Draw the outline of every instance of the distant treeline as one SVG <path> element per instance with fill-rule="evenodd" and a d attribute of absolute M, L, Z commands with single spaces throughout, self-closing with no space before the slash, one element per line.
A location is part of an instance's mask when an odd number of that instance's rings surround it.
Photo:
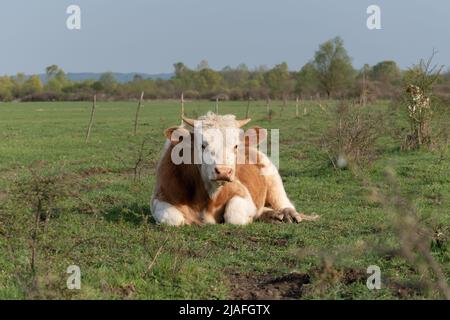
<path fill-rule="evenodd" d="M 364 94 L 366 99 L 391 98 L 403 91 L 403 80 L 415 67 L 402 72 L 394 61 L 382 61 L 373 66 L 365 65 L 360 71 L 354 68 L 341 38 L 337 37 L 320 45 L 311 61 L 307 63 L 298 71 L 289 71 L 287 63 L 283 62 L 270 69 L 263 66 L 250 70 L 244 63 L 234 68 L 228 66 L 219 71 L 212 70 L 206 61 L 200 62 L 196 69 L 191 69 L 180 62 L 174 64 L 174 76 L 167 80 L 144 79 L 138 75 L 126 83 L 119 83 L 111 72 L 103 73 L 99 80 L 71 81 L 62 69 L 55 65 L 46 68 L 46 80 L 43 84 L 39 75 L 27 76 L 20 73 L 15 76 L 0 77 L 0 101 L 20 100 L 25 101 L 59 101 L 66 100 L 75 101 L 90 100 L 93 94 L 97 94 L 101 99 L 124 100 L 137 99 L 143 90 L 146 99 L 160 99 L 179 98 L 182 92 L 187 99 L 216 99 L 227 100 L 262 99 L 293 99 L 297 97 L 308 99 L 320 97 L 325 98 L 358 98 Z M 440 75 L 436 91 L 442 95 L 450 95 L 450 70 Z"/>

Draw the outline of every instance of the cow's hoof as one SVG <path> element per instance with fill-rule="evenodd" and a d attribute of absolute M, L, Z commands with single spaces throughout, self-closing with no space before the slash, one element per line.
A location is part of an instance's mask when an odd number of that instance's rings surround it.
<path fill-rule="evenodd" d="M 303 213 L 297 213 L 295 209 L 291 208 L 286 208 L 281 211 L 281 212 L 283 216 L 283 221 L 287 223 L 299 223 L 302 221 L 315 221 L 320 218 L 319 217 L 318 215 L 307 215 Z"/>
<path fill-rule="evenodd" d="M 315 221 L 321 217 L 317 215 L 307 215 L 303 213 L 299 213 L 294 209 L 290 208 L 286 208 L 280 211 L 272 210 L 265 211 L 260 217 L 258 217 L 257 221 L 268 223 L 273 223 L 277 224 L 284 223 L 299 223 L 302 221 Z"/>
<path fill-rule="evenodd" d="M 295 209 L 291 208 L 286 208 L 281 211 L 281 212 L 283 216 L 283 222 L 290 223 L 298 223 L 301 221 L 301 217 L 300 216 L 296 211 Z"/>

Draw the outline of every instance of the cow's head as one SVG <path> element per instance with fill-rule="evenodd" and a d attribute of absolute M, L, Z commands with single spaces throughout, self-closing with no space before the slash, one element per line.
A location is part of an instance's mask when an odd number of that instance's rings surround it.
<path fill-rule="evenodd" d="M 183 117 L 183 126 L 166 129 L 166 135 L 172 143 L 178 145 L 181 140 L 189 144 L 184 144 L 183 151 L 184 155 L 189 154 L 185 159 L 197 164 L 202 178 L 208 191 L 213 191 L 223 184 L 235 180 L 236 174 L 236 166 L 239 161 L 245 161 L 246 150 L 262 141 L 266 136 L 266 132 L 257 128 L 249 129 L 245 134 L 241 128 L 248 123 L 251 119 L 237 120 L 234 115 L 217 115 L 211 112 L 196 120 Z M 179 150 L 175 150 L 174 154 L 179 154 Z M 185 151 L 190 149 L 190 153 Z"/>

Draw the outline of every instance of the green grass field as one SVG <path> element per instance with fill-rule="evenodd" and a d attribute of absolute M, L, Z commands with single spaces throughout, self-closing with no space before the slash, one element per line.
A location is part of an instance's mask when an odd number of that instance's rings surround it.
<path fill-rule="evenodd" d="M 379 249 L 386 247 L 398 248 L 398 241 L 392 227 L 392 218 L 384 206 L 371 198 L 371 186 L 385 187 L 384 169 L 389 166 L 396 171 L 402 195 L 413 203 L 418 211 L 421 223 L 432 232 L 431 253 L 442 267 L 448 284 L 450 277 L 450 161 L 447 153 L 442 159 L 442 153 L 421 151 L 401 153 L 398 142 L 387 133 L 379 138 L 376 145 L 378 156 L 374 163 L 357 176 L 350 170 L 336 171 L 318 144 L 319 139 L 331 124 L 330 115 L 314 104 L 307 103 L 307 114 L 295 119 L 295 108 L 292 104 L 281 110 L 281 102 L 271 104 L 275 113 L 270 121 L 266 118 L 264 102 L 252 102 L 250 113 L 254 125 L 280 129 L 280 171 L 288 194 L 299 210 L 322 215 L 320 221 L 297 224 L 273 224 L 255 223 L 244 227 L 221 225 L 174 228 L 156 225 L 151 218 L 149 203 L 154 182 L 154 167 L 164 143 L 164 129 L 180 123 L 178 101 L 147 101 L 141 111 L 137 136 L 132 135 L 136 102 L 103 102 L 99 101 L 97 106 L 93 128 L 88 143 L 84 141 L 90 113 L 90 103 L 1 103 L 0 111 L 0 299 L 40 298 L 63 299 L 190 299 L 259 298 L 344 299 L 378 299 L 433 298 L 440 297 L 437 291 L 423 286 L 423 273 L 400 256 Z M 30 267 L 34 214 L 14 195 L 18 185 L 28 177 L 30 166 L 46 174 L 60 174 L 71 194 L 59 201 L 47 226 L 40 226 L 37 237 L 35 269 Z M 140 177 L 135 179 L 131 168 L 141 141 L 145 138 L 149 155 Z M 370 290 L 366 287 L 367 269 L 372 264 L 381 268 L 382 290 Z M 68 265 L 78 265 L 81 270 L 81 290 L 69 290 L 66 286 Z M 220 113 L 234 113 L 240 118 L 244 118 L 246 102 L 225 102 L 220 105 Z M 214 102 L 194 102 L 186 104 L 187 115 L 194 116 L 214 109 Z M 388 102 L 367 107 L 372 112 L 385 113 L 390 107 Z"/>

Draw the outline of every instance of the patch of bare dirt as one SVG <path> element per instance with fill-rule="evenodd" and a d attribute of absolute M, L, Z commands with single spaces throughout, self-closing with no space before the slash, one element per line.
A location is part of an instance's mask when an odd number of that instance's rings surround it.
<path fill-rule="evenodd" d="M 110 290 L 112 293 L 124 299 L 131 299 L 134 295 L 136 291 L 136 288 L 134 284 L 126 284 L 116 287 L 112 287 Z"/>
<path fill-rule="evenodd" d="M 356 282 L 365 283 L 367 280 L 368 275 L 364 270 L 360 270 L 351 268 L 347 269 L 343 272 L 342 282 L 346 285 L 349 285 Z"/>
<path fill-rule="evenodd" d="M 408 282 L 392 281 L 388 281 L 387 287 L 398 297 L 402 299 L 408 299 L 415 296 L 420 296 L 424 294 L 426 286 L 424 283 L 418 282 Z"/>
<path fill-rule="evenodd" d="M 303 293 L 303 286 L 310 283 L 310 277 L 308 274 L 292 273 L 276 277 L 269 275 L 253 275 L 238 273 L 230 273 L 228 279 L 230 283 L 231 293 L 233 298 L 239 300 L 246 300 L 251 299 L 255 300 L 272 299 L 297 299 L 301 297 Z"/>

